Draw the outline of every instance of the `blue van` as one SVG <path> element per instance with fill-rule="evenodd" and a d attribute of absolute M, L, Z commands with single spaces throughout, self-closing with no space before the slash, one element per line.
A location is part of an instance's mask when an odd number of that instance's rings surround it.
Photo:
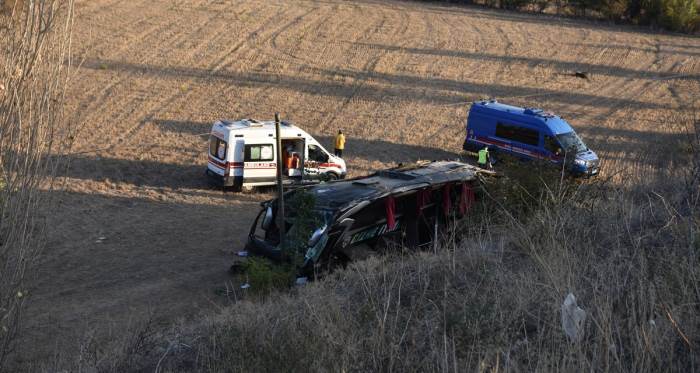
<path fill-rule="evenodd" d="M 560 166 L 566 162 L 566 168 L 571 174 L 579 176 L 590 176 L 597 175 L 599 171 L 599 160 L 596 154 L 588 148 L 566 121 L 557 116 L 539 109 L 518 107 L 500 103 L 495 100 L 475 101 L 469 111 L 466 127 L 466 139 L 463 146 L 464 150 L 476 152 L 484 147 L 521 158 L 527 160 L 537 159 L 550 161 L 555 164 Z"/>

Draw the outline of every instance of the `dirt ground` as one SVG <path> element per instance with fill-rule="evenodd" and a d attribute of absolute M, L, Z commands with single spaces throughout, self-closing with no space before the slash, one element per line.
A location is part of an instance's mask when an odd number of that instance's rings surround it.
<path fill-rule="evenodd" d="M 692 115 L 700 106 L 700 39 L 685 36 L 651 33 L 642 29 L 477 8 L 393 1 L 288 0 L 284 1 L 162 0 L 83 0 L 78 2 L 73 62 L 81 65 L 69 89 L 69 113 L 81 129 L 66 177 L 65 191 L 56 193 L 60 203 L 50 216 L 49 242 L 33 285 L 25 325 L 28 331 L 19 354 L 20 364 L 50 358 L 55 350 L 75 351 L 86 334 L 111 335 L 150 315 L 162 324 L 212 309 L 227 301 L 215 291 L 233 280 L 225 273 L 236 251 L 240 250 L 260 201 L 270 198 L 270 194 L 227 194 L 208 188 L 203 173 L 206 166 L 206 135 L 213 120 L 247 118 L 270 119 L 276 110 L 327 144 L 339 127 L 348 135 L 346 158 L 352 176 L 402 161 L 455 158 L 463 143 L 467 101 L 493 96 L 509 103 L 541 107 L 565 116 L 602 159 L 603 175 L 620 183 L 646 179 L 668 165 L 662 151 L 681 137 L 675 121 L 678 115 Z M 569 75 L 577 70 L 590 72 L 589 81 Z"/>

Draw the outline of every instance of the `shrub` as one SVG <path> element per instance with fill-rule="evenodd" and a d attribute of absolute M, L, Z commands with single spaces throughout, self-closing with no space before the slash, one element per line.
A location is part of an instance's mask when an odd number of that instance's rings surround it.
<path fill-rule="evenodd" d="M 628 14 L 631 1 L 627 0 L 602 0 L 598 2 L 597 7 L 601 12 L 603 16 L 611 20 L 622 20 Z"/>
<path fill-rule="evenodd" d="M 285 201 L 286 209 L 285 213 L 287 218 L 292 224 L 286 237 L 286 245 L 289 250 L 288 252 L 297 265 L 301 264 L 299 256 L 302 249 L 305 248 L 308 241 L 315 229 L 317 229 L 322 222 L 314 209 L 316 203 L 314 195 L 308 192 L 304 189 L 299 189 L 288 196 L 288 200 Z"/>
<path fill-rule="evenodd" d="M 674 31 L 681 31 L 688 32 L 692 30 L 697 20 L 697 7 L 696 0 L 663 0 L 662 8 L 663 12 L 662 21 L 665 26 Z"/>
<path fill-rule="evenodd" d="M 629 17 L 634 21 L 641 24 L 657 24 L 662 14 L 662 0 L 629 0 Z"/>
<path fill-rule="evenodd" d="M 250 285 L 253 292 L 259 294 L 264 294 L 269 293 L 275 290 L 280 290 L 288 288 L 292 285 L 296 274 L 296 268 L 292 265 L 288 263 L 282 264 L 273 263 L 269 260 L 264 258 L 251 257 L 245 262 L 244 269 L 247 280 Z"/>
<path fill-rule="evenodd" d="M 531 211 L 539 205 L 543 197 L 555 193 L 568 192 L 569 179 L 565 178 L 561 170 L 547 163 L 538 161 L 523 161 L 508 155 L 498 154 L 497 170 L 505 176 L 503 177 L 486 181 L 485 189 L 491 200 L 508 209 L 514 216 L 520 216 Z"/>
<path fill-rule="evenodd" d="M 291 193 L 286 195 L 285 207 L 286 221 L 291 222 L 291 226 L 285 237 L 284 252 L 287 259 L 280 263 L 274 263 L 267 259 L 252 257 L 244 264 L 244 270 L 253 292 L 260 294 L 287 288 L 293 284 L 299 269 L 304 263 L 304 251 L 312 234 L 322 223 L 314 208 L 316 203 L 314 195 L 301 188 Z"/>
<path fill-rule="evenodd" d="M 530 0 L 501 0 L 501 8 L 506 9 L 514 10 L 519 9 L 533 2 Z"/>

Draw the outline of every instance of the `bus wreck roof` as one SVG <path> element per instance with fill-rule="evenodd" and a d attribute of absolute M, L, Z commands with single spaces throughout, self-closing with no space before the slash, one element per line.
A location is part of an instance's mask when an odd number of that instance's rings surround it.
<path fill-rule="evenodd" d="M 455 161 L 439 161 L 420 164 L 415 164 L 377 172 L 369 176 L 321 184 L 310 187 L 304 188 L 305 191 L 314 195 L 316 202 L 316 207 L 320 209 L 339 211 L 353 206 L 363 201 L 379 199 L 385 196 L 424 188 L 449 182 L 475 180 L 479 169 L 471 165 Z"/>

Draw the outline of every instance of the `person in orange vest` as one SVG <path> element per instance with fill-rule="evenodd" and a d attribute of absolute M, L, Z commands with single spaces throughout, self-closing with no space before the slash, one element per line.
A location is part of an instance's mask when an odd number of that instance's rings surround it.
<path fill-rule="evenodd" d="M 334 154 L 337 156 L 342 158 L 343 151 L 345 146 L 345 137 L 342 131 L 342 129 L 339 129 L 335 141 L 335 149 Z"/>
<path fill-rule="evenodd" d="M 297 152 L 293 152 L 290 157 L 288 169 L 288 175 L 291 177 L 297 178 L 301 177 L 301 175 L 302 169 L 301 171 L 300 157 L 298 153 Z"/>

